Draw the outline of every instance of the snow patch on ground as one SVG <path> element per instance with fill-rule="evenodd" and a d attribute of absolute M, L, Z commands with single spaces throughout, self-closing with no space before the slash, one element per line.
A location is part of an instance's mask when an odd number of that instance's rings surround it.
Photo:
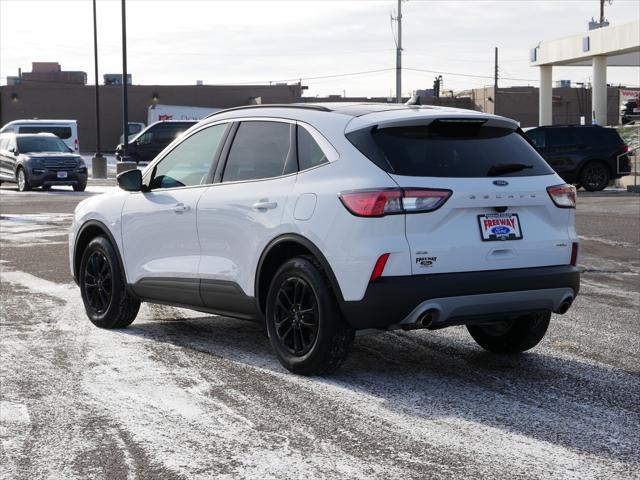
<path fill-rule="evenodd" d="M 2 214 L 0 217 L 0 230 L 3 242 L 11 246 L 18 247 L 30 247 L 40 245 L 44 245 L 61 244 L 66 243 L 66 239 L 59 238 L 67 235 L 72 222 L 73 214 L 26 214 L 20 215 Z"/>

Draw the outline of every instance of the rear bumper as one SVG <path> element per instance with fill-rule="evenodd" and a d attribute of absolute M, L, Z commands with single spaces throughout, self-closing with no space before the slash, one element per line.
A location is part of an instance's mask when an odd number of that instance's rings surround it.
<path fill-rule="evenodd" d="M 514 315 L 537 311 L 564 311 L 563 301 L 573 301 L 579 290 L 579 270 L 572 266 L 554 266 L 549 267 L 407 276 L 383 277 L 369 285 L 363 299 L 359 301 L 345 301 L 341 303 L 342 312 L 350 325 L 356 329 L 386 329 L 410 325 L 418 321 L 429 311 L 433 316 L 432 329 L 451 325 L 469 323 L 479 318 Z"/>

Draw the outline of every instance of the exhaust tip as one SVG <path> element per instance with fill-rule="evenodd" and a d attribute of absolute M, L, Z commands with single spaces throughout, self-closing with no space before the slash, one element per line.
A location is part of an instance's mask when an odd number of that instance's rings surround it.
<path fill-rule="evenodd" d="M 436 321 L 439 313 L 437 309 L 429 309 L 420 316 L 417 323 L 421 325 L 422 327 L 427 328 L 435 321 Z"/>
<path fill-rule="evenodd" d="M 558 309 L 558 314 L 562 314 L 566 313 L 569 309 L 572 303 L 573 299 L 572 297 L 568 297 L 567 299 L 563 300 Z"/>

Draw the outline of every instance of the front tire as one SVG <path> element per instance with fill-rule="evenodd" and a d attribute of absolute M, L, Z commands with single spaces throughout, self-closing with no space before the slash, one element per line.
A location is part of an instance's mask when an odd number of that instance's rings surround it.
<path fill-rule="evenodd" d="M 141 303 L 127 292 L 124 275 L 120 267 L 116 253 L 113 247 L 106 237 L 98 236 L 89 243 L 84 251 L 80 266 L 79 279 L 81 294 L 87 315 L 93 324 L 99 327 L 108 329 L 123 328 L 131 324 L 136 317 Z"/>
<path fill-rule="evenodd" d="M 551 318 L 551 312 L 526 315 L 513 319 L 493 324 L 477 325 L 467 325 L 467 329 L 474 340 L 484 349 L 494 353 L 519 353 L 530 349 L 536 346 L 542 339 L 545 335 Z"/>
<path fill-rule="evenodd" d="M 77 192 L 84 192 L 86 188 L 86 183 L 80 183 L 82 184 L 73 185 L 73 190 Z"/>
<path fill-rule="evenodd" d="M 18 187 L 19 191 L 23 192 L 31 190 L 31 185 L 27 173 L 23 167 L 19 167 L 16 173 L 16 180 Z"/>
<path fill-rule="evenodd" d="M 580 183 L 584 189 L 591 192 L 604 190 L 608 185 L 611 179 L 611 174 L 608 167 L 603 163 L 595 161 L 587 163 L 582 169 L 580 175 Z"/>
<path fill-rule="evenodd" d="M 324 273 L 318 264 L 310 257 L 296 257 L 284 263 L 276 273 L 271 283 L 267 297 L 266 308 L 266 323 L 268 335 L 271 345 L 280 363 L 291 372 L 302 375 L 315 375 L 333 372 L 343 363 L 347 356 L 354 337 L 354 332 L 343 319 L 334 294 Z"/>

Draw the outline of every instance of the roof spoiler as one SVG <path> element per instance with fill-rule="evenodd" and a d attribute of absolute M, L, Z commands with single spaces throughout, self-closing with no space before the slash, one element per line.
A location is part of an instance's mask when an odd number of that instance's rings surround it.
<path fill-rule="evenodd" d="M 375 126 L 379 129 L 414 126 L 425 126 L 430 124 L 434 121 L 445 123 L 458 123 L 481 124 L 484 126 L 496 127 L 510 129 L 515 131 L 519 125 L 514 121 L 499 117 L 476 118 L 470 117 L 422 117 L 424 118 L 392 119 L 380 122 Z"/>

